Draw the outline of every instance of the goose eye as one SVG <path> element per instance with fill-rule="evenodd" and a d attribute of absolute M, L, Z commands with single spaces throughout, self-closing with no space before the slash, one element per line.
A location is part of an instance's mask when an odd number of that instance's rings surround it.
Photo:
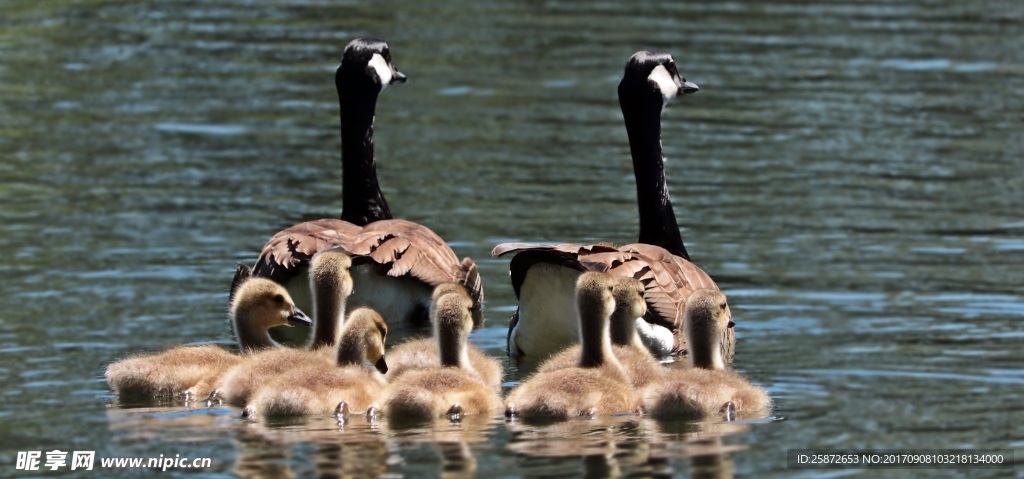
<path fill-rule="evenodd" d="M 282 295 L 278 294 L 276 295 L 275 295 L 273 299 L 274 303 L 279 305 L 284 303 L 284 298 Z"/>

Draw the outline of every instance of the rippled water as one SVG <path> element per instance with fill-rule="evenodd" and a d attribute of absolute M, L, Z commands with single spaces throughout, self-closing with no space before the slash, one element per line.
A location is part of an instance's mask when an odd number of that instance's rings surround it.
<path fill-rule="evenodd" d="M 0 2 L 0 207 L 3 290 L 0 341 L 2 475 L 13 474 L 18 450 L 96 450 L 97 457 L 213 457 L 212 475 L 258 477 L 327 475 L 600 477 L 610 475 L 812 477 L 824 471 L 787 471 L 785 452 L 792 448 L 1024 448 L 1024 361 L 1020 352 L 1024 314 L 1024 146 L 1024 7 L 1018 2 L 650 2 L 454 2 L 433 6 L 395 2 L 12 1 Z M 501 241 L 633 242 L 637 231 L 635 192 L 615 88 L 626 58 L 638 48 L 667 49 L 701 92 L 671 106 L 664 116 L 667 173 L 689 251 L 729 295 L 738 326 L 734 366 L 770 391 L 778 403 L 771 419 L 736 423 L 658 423 L 632 417 L 577 421 L 533 429 L 486 418 L 411 430 L 322 420 L 285 424 L 245 424 L 229 408 L 120 406 L 100 378 L 106 364 L 127 354 L 187 342 L 230 339 L 222 312 L 234 264 L 251 262 L 266 239 L 283 226 L 341 212 L 334 68 L 344 45 L 354 36 L 385 37 L 409 82 L 383 94 L 376 119 L 381 183 L 396 214 L 428 225 L 482 267 L 488 323 L 472 340 L 501 357 L 508 318 L 515 307 L 505 259 L 489 259 L 490 247 Z M 945 475 L 1005 477 L 1006 471 L 960 470 Z M 124 469 L 93 474 L 137 476 L 152 472 Z M 508 387 L 520 379 L 510 365 Z M 899 476 L 929 471 L 889 470 Z"/>

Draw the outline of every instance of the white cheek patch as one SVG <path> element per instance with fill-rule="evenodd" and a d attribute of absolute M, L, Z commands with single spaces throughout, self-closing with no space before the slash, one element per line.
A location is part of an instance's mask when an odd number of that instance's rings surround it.
<path fill-rule="evenodd" d="M 669 72 L 663 65 L 659 65 L 652 70 L 647 80 L 653 83 L 659 88 L 663 98 L 663 108 L 667 106 L 668 102 L 677 96 L 679 92 L 679 88 Z"/>
<path fill-rule="evenodd" d="M 376 73 L 381 83 L 381 90 L 384 90 L 389 85 L 392 80 L 393 76 L 391 68 L 383 57 L 378 53 L 374 53 L 371 58 L 368 64 Z"/>

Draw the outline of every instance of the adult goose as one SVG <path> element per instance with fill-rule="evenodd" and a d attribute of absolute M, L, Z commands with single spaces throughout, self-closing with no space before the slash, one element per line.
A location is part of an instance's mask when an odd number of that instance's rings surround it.
<path fill-rule="evenodd" d="M 636 182 L 640 229 L 639 242 L 617 247 L 606 245 L 503 243 L 493 248 L 492 257 L 514 254 L 510 264 L 511 281 L 519 302 L 509 328 L 507 348 L 510 356 L 527 356 L 541 359 L 579 340 L 577 327 L 574 323 L 573 287 L 577 276 L 584 271 L 606 271 L 614 276 L 639 279 L 645 287 L 644 296 L 649 308 L 642 325 L 638 323 L 638 332 L 646 345 L 658 356 L 686 354 L 687 347 L 681 328 L 686 299 L 694 289 L 705 288 L 718 289 L 713 280 L 689 260 L 670 201 L 665 175 L 662 149 L 660 116 L 665 106 L 676 96 L 697 93 L 699 87 L 681 76 L 671 55 L 663 52 L 639 51 L 630 58 L 618 87 L 619 101 L 628 135 Z M 734 341 L 731 328 L 722 340 L 723 356 L 731 359 Z"/>
<path fill-rule="evenodd" d="M 373 138 L 374 117 L 378 95 L 389 85 L 406 81 L 406 76 L 398 71 L 393 64 L 388 44 L 379 40 L 357 38 L 347 45 L 334 78 L 340 105 L 343 189 L 343 206 L 340 219 L 323 219 L 300 223 L 279 232 L 267 242 L 252 269 L 240 268 L 235 277 L 235 284 L 247 275 L 266 277 L 285 285 L 301 307 L 309 304 L 308 290 L 305 281 L 309 260 L 318 251 L 329 248 L 340 248 L 353 258 L 351 272 L 356 287 L 348 301 L 349 307 L 370 306 L 393 324 L 397 321 L 427 322 L 432 287 L 445 282 L 458 282 L 469 290 L 474 302 L 474 317 L 480 321 L 483 292 L 476 265 L 468 257 L 460 262 L 450 247 L 435 233 L 426 227 L 406 220 L 394 219 L 378 183 Z"/>

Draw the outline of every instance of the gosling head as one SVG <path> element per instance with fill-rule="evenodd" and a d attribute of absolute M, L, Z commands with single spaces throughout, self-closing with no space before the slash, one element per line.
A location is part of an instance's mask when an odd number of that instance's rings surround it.
<path fill-rule="evenodd" d="M 351 258 L 346 253 L 339 249 L 331 249 L 317 252 L 310 260 L 310 270 L 311 290 L 315 291 L 320 287 L 328 286 L 342 298 L 347 298 L 353 292 L 353 281 L 350 271 L 352 264 Z"/>
<path fill-rule="evenodd" d="M 615 302 L 615 308 L 611 318 L 610 332 L 612 344 L 629 345 L 634 344 L 642 346 L 636 332 L 636 321 L 644 316 L 648 310 L 644 297 L 644 285 L 638 280 L 631 278 L 616 278 L 616 283 L 613 289 L 613 295 Z"/>
<path fill-rule="evenodd" d="M 630 99 L 639 95 L 643 98 L 659 101 L 662 109 L 673 99 L 678 96 L 696 93 L 700 88 L 694 83 L 688 81 L 680 75 L 672 55 L 666 52 L 650 51 L 640 51 L 633 54 L 626 64 L 623 78 L 620 83 L 618 89 L 621 104 L 624 99 Z"/>
<path fill-rule="evenodd" d="M 693 292 L 687 300 L 684 316 L 684 332 L 689 350 L 689 357 L 693 366 L 711 369 L 724 369 L 724 362 L 720 348 L 721 341 L 728 329 L 734 326 L 726 297 L 721 291 L 710 289 L 700 289 Z"/>
<path fill-rule="evenodd" d="M 467 333 L 472 330 L 473 324 L 471 315 L 473 303 L 465 287 L 456 283 L 444 283 L 437 286 L 432 292 L 430 318 L 436 329 L 439 323 L 446 323 L 457 326 L 460 330 L 468 327 Z M 469 311 L 470 318 L 464 317 L 463 311 Z"/>
<path fill-rule="evenodd" d="M 430 316 L 434 334 L 438 341 L 439 352 L 442 365 L 457 367 L 465 366 L 465 343 L 473 327 L 473 301 L 466 289 L 462 285 L 454 283 L 445 283 L 435 287 L 432 297 Z"/>
<path fill-rule="evenodd" d="M 617 281 L 609 274 L 602 272 L 585 272 L 578 277 L 576 285 L 576 292 L 577 310 L 581 312 L 581 317 L 583 311 L 591 311 L 598 310 L 603 312 L 599 317 L 607 321 L 608 317 L 615 308 L 614 288 Z"/>
<path fill-rule="evenodd" d="M 268 329 L 278 326 L 308 325 L 312 323 L 311 319 L 295 306 L 294 302 L 285 288 L 265 278 L 250 278 L 239 283 L 231 295 L 229 314 L 232 328 L 243 351 L 257 350 L 274 346 L 275 344 L 268 334 Z"/>
<path fill-rule="evenodd" d="M 231 317 L 235 320 L 236 332 L 257 327 L 263 329 L 279 326 L 310 325 L 312 321 L 309 317 L 295 306 L 294 302 L 285 288 L 269 279 L 255 277 L 247 280 L 240 285 L 233 297 L 230 307 Z M 236 324 L 244 318 L 251 324 Z"/>
<path fill-rule="evenodd" d="M 336 85 L 341 92 L 343 86 L 368 85 L 377 92 L 383 91 L 388 85 L 406 82 L 407 77 L 396 69 L 392 61 L 389 47 L 387 43 L 380 40 L 365 38 L 356 38 L 346 46 L 341 63 L 336 71 Z"/>
<path fill-rule="evenodd" d="M 388 329 L 385 321 L 379 313 L 372 309 L 365 307 L 359 307 L 352 311 L 347 318 L 342 335 L 346 336 L 349 331 L 356 332 L 363 345 L 365 360 L 373 363 L 376 369 L 383 374 L 387 372 L 388 368 L 385 358 L 385 343 Z"/>

